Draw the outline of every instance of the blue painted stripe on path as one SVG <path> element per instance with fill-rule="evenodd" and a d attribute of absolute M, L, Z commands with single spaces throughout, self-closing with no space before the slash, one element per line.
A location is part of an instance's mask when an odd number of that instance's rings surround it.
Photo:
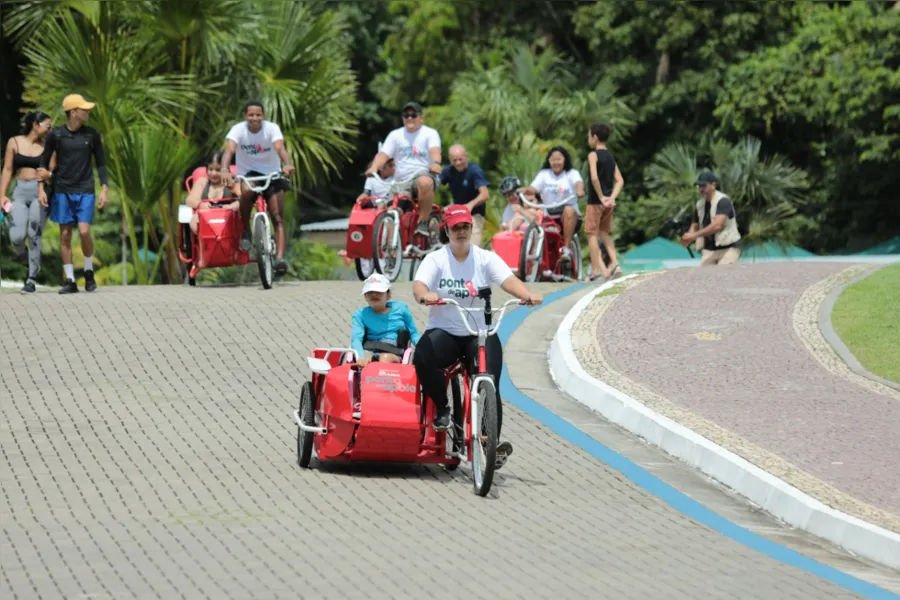
<path fill-rule="evenodd" d="M 733 540 L 774 559 L 808 572 L 843 588 L 873 600 L 900 600 L 900 596 L 826 565 L 752 532 L 721 516 L 665 483 L 622 455 L 612 450 L 520 391 L 514 386 L 504 368 L 500 384 L 500 393 L 503 398 L 571 443 L 580 447 L 593 456 L 621 473 L 637 485 L 659 498 L 683 514 Z M 501 342 L 505 347 L 511 335 L 537 307 L 521 307 L 504 317 L 498 332 Z M 586 284 L 577 284 L 548 295 L 544 300 L 544 306 L 567 296 L 584 288 Z"/>

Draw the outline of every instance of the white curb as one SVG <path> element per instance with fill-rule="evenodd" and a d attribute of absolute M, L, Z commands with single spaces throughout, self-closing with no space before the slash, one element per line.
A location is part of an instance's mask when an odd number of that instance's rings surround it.
<path fill-rule="evenodd" d="M 561 390 L 615 424 L 621 426 L 723 484 L 786 523 L 825 539 L 851 552 L 892 568 L 900 568 L 900 534 L 876 526 L 831 508 L 729 451 L 666 417 L 651 410 L 641 403 L 588 374 L 579 363 L 572 344 L 572 329 L 578 317 L 596 296 L 620 282 L 637 275 L 630 275 L 602 285 L 579 300 L 564 318 L 553 339 L 548 353 L 551 376 Z"/>

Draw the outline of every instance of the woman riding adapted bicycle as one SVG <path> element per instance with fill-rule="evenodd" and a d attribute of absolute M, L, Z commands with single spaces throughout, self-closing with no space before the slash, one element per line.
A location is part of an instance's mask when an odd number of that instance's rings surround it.
<path fill-rule="evenodd" d="M 417 271 L 413 285 L 414 297 L 418 303 L 435 302 L 441 299 L 452 298 L 468 308 L 484 307 L 484 300 L 478 298 L 478 290 L 497 283 L 506 292 L 530 305 L 542 304 L 542 295 L 530 291 L 512 272 L 499 256 L 470 243 L 473 219 L 466 205 L 454 205 L 447 208 L 440 232 L 443 247 L 427 255 Z M 450 411 L 443 370 L 463 359 L 471 372 L 477 355 L 478 338 L 470 334 L 459 311 L 453 306 L 430 306 L 429 320 L 417 346 L 413 362 L 424 393 L 435 402 L 436 414 L 433 424 L 435 430 L 446 430 L 450 424 Z M 486 366 L 498 390 L 503 361 L 501 343 L 493 334 L 486 339 Z M 497 448 L 497 467 L 501 466 L 512 452 L 512 444 L 503 441 Z M 469 313 L 474 329 L 485 329 L 484 313 Z M 502 403 L 497 393 L 497 418 L 498 440 L 502 422 Z"/>

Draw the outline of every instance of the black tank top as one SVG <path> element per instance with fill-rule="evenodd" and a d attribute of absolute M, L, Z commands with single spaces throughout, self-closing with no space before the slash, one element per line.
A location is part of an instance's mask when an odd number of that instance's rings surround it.
<path fill-rule="evenodd" d="M 17 171 L 22 168 L 28 168 L 37 169 L 40 165 L 41 155 L 35 156 L 29 156 L 18 153 L 18 144 L 13 137 L 14 144 L 16 145 L 16 152 L 13 158 L 13 171 Z"/>
<path fill-rule="evenodd" d="M 219 202 L 228 199 L 233 199 L 234 197 L 231 190 L 229 186 L 225 186 L 223 190 L 223 196 L 211 201 L 214 202 Z M 208 196 L 210 187 L 210 182 L 211 181 L 207 180 L 202 196 L 202 200 L 209 200 Z"/>

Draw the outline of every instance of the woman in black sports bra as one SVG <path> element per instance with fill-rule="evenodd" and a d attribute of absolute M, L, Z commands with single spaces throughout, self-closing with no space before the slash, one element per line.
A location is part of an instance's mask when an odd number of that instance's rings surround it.
<path fill-rule="evenodd" d="M 220 171 L 221 167 L 222 152 L 217 152 L 211 157 L 206 166 L 207 172 L 207 178 L 198 178 L 193 184 L 185 203 L 198 211 L 206 210 L 210 208 L 227 208 L 238 211 L 240 190 L 239 184 L 226 185 Z M 195 212 L 190 225 L 193 232 L 197 233 L 199 218 Z"/>
<path fill-rule="evenodd" d="M 50 210 L 40 205 L 38 198 L 38 181 L 49 181 L 56 164 L 56 154 L 51 158 L 50 171 L 39 168 L 41 156 L 44 150 L 44 141 L 52 125 L 50 116 L 41 112 L 32 112 L 25 116 L 22 135 L 11 138 L 7 144 L 0 181 L 0 209 L 10 214 L 10 237 L 17 254 L 21 258 L 28 257 L 28 274 L 22 289 L 23 293 L 35 293 L 35 279 L 40 271 L 41 255 L 41 237 Z M 6 195 L 14 173 L 16 177 L 16 186 L 11 200 Z M 24 245 L 27 236 L 29 248 Z"/>

